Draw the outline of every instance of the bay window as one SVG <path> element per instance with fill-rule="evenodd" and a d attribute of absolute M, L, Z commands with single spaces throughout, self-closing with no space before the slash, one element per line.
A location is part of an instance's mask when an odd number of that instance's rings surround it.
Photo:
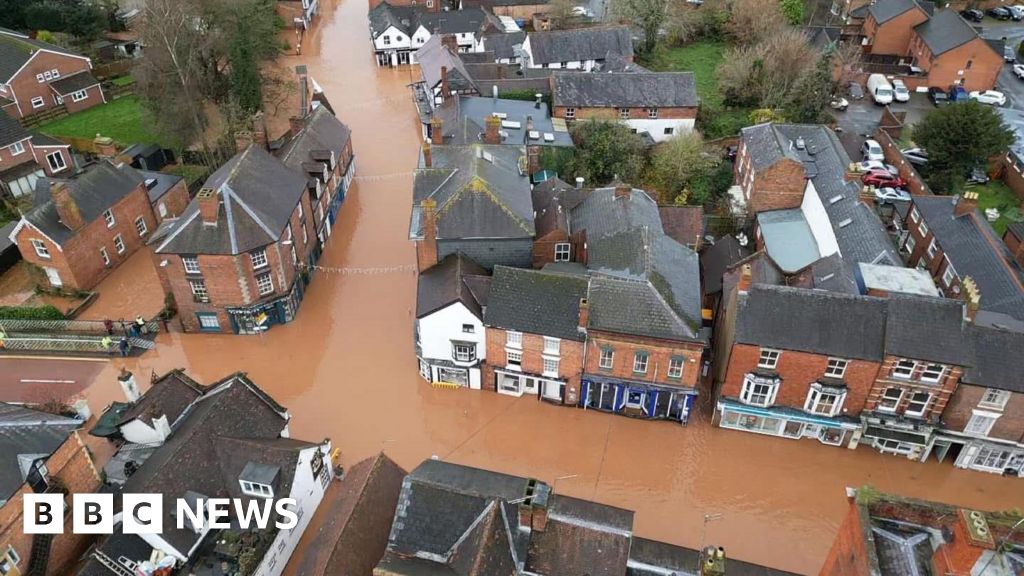
<path fill-rule="evenodd" d="M 846 392 L 840 389 L 825 387 L 815 384 L 810 389 L 807 397 L 805 401 L 804 410 L 808 412 L 831 417 L 839 413 L 846 395 Z"/>
<path fill-rule="evenodd" d="M 773 404 L 778 391 L 779 383 L 778 379 L 770 379 L 748 374 L 744 379 L 743 385 L 741 391 L 740 400 L 744 403 L 751 405 L 766 407 Z"/>

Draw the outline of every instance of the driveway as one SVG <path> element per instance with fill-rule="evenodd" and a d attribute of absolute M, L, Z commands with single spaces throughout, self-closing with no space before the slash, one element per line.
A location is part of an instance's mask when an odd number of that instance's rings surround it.
<path fill-rule="evenodd" d="M 883 107 L 875 104 L 868 96 L 861 100 L 852 100 L 846 111 L 834 113 L 840 130 L 839 135 L 840 139 L 851 158 L 856 161 L 860 159 L 860 147 L 864 140 L 874 134 L 879 126 Z M 891 108 L 895 113 L 906 112 L 905 125 L 912 125 L 918 122 L 934 109 L 926 94 L 920 93 L 912 93 L 910 102 L 904 103 L 892 103 Z"/>

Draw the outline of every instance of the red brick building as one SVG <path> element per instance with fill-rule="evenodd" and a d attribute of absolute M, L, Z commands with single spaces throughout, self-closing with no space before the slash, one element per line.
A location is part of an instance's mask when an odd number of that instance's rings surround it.
<path fill-rule="evenodd" d="M 77 419 L 40 413 L 20 406 L 0 403 L 0 421 L 5 421 L 0 438 L 0 463 L 5 469 L 4 477 L 9 479 L 0 486 L 0 549 L 0 573 L 9 575 L 34 574 L 53 576 L 63 576 L 70 573 L 91 542 L 93 536 L 70 533 L 70 516 L 65 519 L 65 532 L 58 535 L 25 535 L 23 528 L 23 496 L 35 493 L 62 493 L 70 507 L 69 494 L 95 492 L 101 483 L 101 477 L 78 430 L 83 422 Z M 19 463 L 24 458 L 30 461 L 25 481 Z M 40 424 L 40 417 L 46 417 Z"/>
<path fill-rule="evenodd" d="M 734 168 L 734 182 L 742 189 L 747 205 L 747 213 L 756 214 L 764 211 L 795 208 L 800 207 L 805 191 L 807 174 L 801 159 L 791 147 L 789 142 L 782 142 L 770 123 L 742 128 Z"/>
<path fill-rule="evenodd" d="M 931 17 L 932 8 L 921 4 L 914 0 L 881 0 L 869 6 L 863 24 L 862 32 L 868 41 L 864 48 L 865 52 L 881 54 L 904 54 L 910 43 L 913 28 Z"/>
<path fill-rule="evenodd" d="M 1011 223 L 1007 229 L 1003 236 L 1003 241 L 1013 258 L 1020 266 L 1024 267 L 1024 223 Z"/>
<path fill-rule="evenodd" d="M 0 31 L 0 42 L 3 46 L 0 59 L 0 109 L 17 119 L 64 105 L 69 112 L 75 112 L 106 102 L 99 82 L 92 74 L 91 59 L 61 47 L 34 39 L 20 33 L 5 29 Z"/>
<path fill-rule="evenodd" d="M 65 175 L 74 169 L 73 161 L 69 145 L 44 135 L 30 133 L 22 127 L 18 121 L 0 110 L 0 197 L 15 199 L 33 194 L 37 180 L 44 176 Z"/>
<path fill-rule="evenodd" d="M 10 236 L 25 260 L 42 268 L 51 287 L 84 290 L 92 289 L 117 266 L 145 244 L 157 224 L 142 175 L 129 166 L 102 160 L 65 179 L 54 178 L 39 182 L 36 186 L 46 186 L 49 197 L 24 214 Z"/>

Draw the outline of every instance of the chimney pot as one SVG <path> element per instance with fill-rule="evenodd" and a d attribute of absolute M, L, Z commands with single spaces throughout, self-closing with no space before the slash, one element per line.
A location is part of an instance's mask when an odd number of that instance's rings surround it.
<path fill-rule="evenodd" d="M 541 107 L 543 96 L 541 93 L 536 93 L 535 96 L 535 108 L 539 109 Z"/>
<path fill-rule="evenodd" d="M 750 264 L 748 263 L 742 265 L 740 272 L 740 278 L 737 287 L 739 293 L 746 293 L 749 291 L 752 279 L 752 269 Z"/>
<path fill-rule="evenodd" d="M 216 225 L 219 218 L 219 214 L 220 198 L 217 190 L 210 188 L 203 188 L 197 193 L 196 198 L 199 205 L 200 216 L 204 225 Z"/>
<path fill-rule="evenodd" d="M 501 119 L 492 115 L 493 116 L 488 116 L 485 122 L 484 144 L 501 144 L 501 138 L 500 131 L 501 123 Z"/>
<path fill-rule="evenodd" d="M 962 294 L 965 301 L 964 312 L 965 319 L 970 322 L 973 322 L 980 307 L 980 291 L 975 281 L 971 277 L 967 276 L 961 282 Z"/>
<path fill-rule="evenodd" d="M 60 220 L 67 228 L 73 231 L 82 227 L 85 223 L 78 206 L 70 192 L 70 188 L 66 182 L 60 181 L 51 181 L 50 192 Z"/>
<path fill-rule="evenodd" d="M 582 177 L 576 177 L 575 180 L 575 184 L 577 189 L 582 189 L 585 181 L 586 180 Z"/>
<path fill-rule="evenodd" d="M 444 144 L 443 131 L 443 121 L 439 116 L 435 116 L 431 119 L 430 126 L 430 139 L 432 143 L 440 144 Z"/>

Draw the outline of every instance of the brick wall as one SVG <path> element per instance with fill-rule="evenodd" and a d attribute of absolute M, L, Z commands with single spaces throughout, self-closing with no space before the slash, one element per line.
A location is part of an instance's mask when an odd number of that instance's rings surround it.
<path fill-rule="evenodd" d="M 559 379 L 566 381 L 565 397 L 571 403 L 573 398 L 579 399 L 580 380 L 583 370 L 584 343 L 578 341 L 562 339 L 560 343 L 559 356 Z M 481 388 L 489 390 L 496 390 L 495 368 L 504 368 L 506 364 L 506 347 L 507 335 L 506 330 L 500 328 L 486 327 L 486 352 L 488 360 L 483 367 Z M 544 336 L 536 334 L 522 333 L 522 370 L 523 374 L 543 375 L 543 362 Z"/>
<path fill-rule="evenodd" d="M 568 236 L 565 230 L 555 230 L 534 241 L 533 246 L 533 267 L 538 269 L 543 267 L 546 263 L 553 263 L 555 260 L 555 248 L 557 244 L 570 242 Z M 577 255 L 575 250 L 570 247 L 570 256 L 574 261 Z"/>
<path fill-rule="evenodd" d="M 1012 153 L 1008 152 L 1002 158 L 1001 162 L 1003 167 L 1001 171 L 1001 179 L 1007 186 L 1011 188 L 1020 200 L 1024 202 L 1024 174 L 1022 174 L 1022 165 L 1015 161 Z"/>
<path fill-rule="evenodd" d="M 821 569 L 818 576 L 870 576 L 868 554 L 864 537 L 861 508 L 851 499 L 847 512 Z"/>
<path fill-rule="evenodd" d="M 913 27 L 922 22 L 926 21 L 928 17 L 922 10 L 912 9 L 885 22 L 877 27 L 873 16 L 869 15 L 864 22 L 864 33 L 871 41 L 871 54 L 887 54 L 902 55 L 907 54 L 910 44 Z"/>
<path fill-rule="evenodd" d="M 157 203 L 153 208 L 156 218 L 161 222 L 165 219 L 180 216 L 185 210 L 190 200 L 189 195 L 188 188 L 184 179 L 178 182 L 162 196 L 158 199 Z M 163 205 L 166 211 L 166 217 L 160 217 L 159 205 Z"/>
<path fill-rule="evenodd" d="M 900 249 L 908 254 L 908 265 L 917 266 L 919 262 L 923 262 L 925 269 L 929 271 L 939 289 L 949 298 L 958 298 L 960 293 L 960 278 L 955 272 L 957 264 L 953 263 L 954 276 L 948 285 L 942 279 L 949 265 L 941 246 L 936 240 L 931 257 L 928 253 L 928 249 L 935 238 L 931 229 L 920 215 L 917 222 L 914 221 L 914 215 L 919 213 L 912 208 L 904 222 L 904 227 L 908 232 L 908 237 L 912 237 L 914 245 L 912 250 L 907 250 L 908 244 L 906 239 Z M 922 233 L 921 224 L 923 220 L 927 229 L 927 234 Z"/>
<path fill-rule="evenodd" d="M 898 169 L 900 177 L 907 181 L 907 190 L 913 195 L 933 195 L 930 190 L 911 163 L 905 159 L 896 142 L 890 137 L 888 133 L 880 128 L 874 136 L 882 148 L 885 161 Z"/>
<path fill-rule="evenodd" d="M 974 409 L 994 413 L 1002 413 L 988 434 L 989 437 L 1021 442 L 1024 437 L 1024 394 L 1016 393 L 1011 393 L 1008 404 L 1001 410 L 978 405 L 986 392 L 986 387 L 960 383 L 946 407 L 942 417 L 946 429 L 953 431 L 962 432 L 970 420 Z"/>
<path fill-rule="evenodd" d="M 530 238 L 514 239 L 442 239 L 437 241 L 438 261 L 443 260 L 447 255 L 460 252 L 471 258 L 485 268 L 490 269 L 497 265 L 503 265 L 524 268 L 530 268 L 533 261 L 533 240 Z"/>
<path fill-rule="evenodd" d="M 25 150 L 21 153 L 16 155 L 12 154 L 9 145 L 0 148 L 0 165 L 6 170 L 34 160 L 33 152 L 30 139 L 26 139 L 20 142 Z"/>
<path fill-rule="evenodd" d="M 771 166 L 754 172 L 753 179 L 749 189 L 748 212 L 752 214 L 773 210 L 795 208 L 800 206 L 806 186 L 805 171 L 801 163 L 788 159 L 784 159 Z M 742 184 L 747 176 L 745 169 L 739 176 L 738 182 Z"/>
<path fill-rule="evenodd" d="M 10 84 L 21 111 L 21 116 L 25 116 L 40 112 L 57 106 L 54 101 L 53 92 L 48 82 L 38 82 L 36 75 L 50 70 L 57 69 L 61 77 L 69 76 L 77 72 L 90 69 L 89 61 L 83 59 L 44 51 L 39 51 L 16 76 Z M 43 101 L 43 107 L 33 108 L 31 102 L 34 97 L 41 97 Z M 17 116 L 17 108 L 12 108 L 7 111 Z M 90 98 L 87 102 L 94 100 Z"/>
<path fill-rule="evenodd" d="M 677 342 L 602 332 L 591 331 L 588 336 L 585 372 L 619 378 L 644 381 L 671 386 L 682 386 L 696 388 L 700 383 L 701 357 L 704 349 L 700 344 Z M 669 364 L 672 357 L 683 357 L 683 372 L 681 378 L 670 378 L 667 374 Z M 647 373 L 639 374 L 633 371 L 635 356 L 638 352 L 648 354 Z M 607 348 L 613 350 L 613 364 L 611 369 L 600 368 L 601 350 Z"/>
<path fill-rule="evenodd" d="M 57 269 L 65 288 L 87 290 L 92 289 L 116 267 L 144 245 L 146 239 L 158 226 L 144 186 L 140 185 L 111 208 L 115 219 L 115 226 L 108 228 L 102 215 L 80 229 L 58 249 L 57 245 L 33 228 L 28 226 L 22 228 L 17 237 L 18 247 L 25 260 L 35 265 Z M 31 243 L 32 239 L 40 240 L 46 245 L 51 257 L 47 260 L 38 256 Z M 141 216 L 146 223 L 147 237 L 140 237 L 134 221 Z M 120 255 L 114 245 L 114 238 L 120 233 L 125 249 Z M 104 264 L 100 251 L 101 247 L 105 248 L 110 260 L 109 266 Z"/>
<path fill-rule="evenodd" d="M 947 88 L 962 78 L 964 88 L 969 91 L 981 91 L 993 88 L 1004 65 L 1002 54 L 998 54 L 980 37 L 942 54 L 932 60 L 928 71 L 929 85 Z M 972 62 L 970 68 L 966 67 L 968 61 Z"/>
<path fill-rule="evenodd" d="M 70 150 L 70 146 L 32 146 L 32 154 L 36 162 L 42 167 L 48 176 L 55 176 L 53 175 L 65 176 L 69 175 L 74 166 Z M 57 172 L 53 171 L 50 165 L 47 157 L 54 153 L 58 153 L 62 156 L 65 167 Z"/>
<path fill-rule="evenodd" d="M 803 409 L 812 383 L 819 382 L 824 377 L 828 362 L 828 355 L 788 350 L 782 350 L 775 370 L 781 381 L 774 405 Z M 842 381 L 847 385 L 848 391 L 842 407 L 842 415 L 857 417 L 863 408 L 876 377 L 879 364 L 873 361 L 850 359 Z M 742 390 L 744 375 L 757 370 L 761 347 L 747 344 L 735 343 L 732 348 L 724 382 L 720 395 L 739 399 Z"/>
<path fill-rule="evenodd" d="M 1017 262 L 1024 266 L 1024 238 L 1019 238 L 1012 230 L 1007 230 L 1003 237 L 1003 241 Z"/>
<path fill-rule="evenodd" d="M 70 493 L 94 493 L 100 484 L 100 477 L 78 432 L 74 432 L 45 462 L 50 478 L 56 478 L 65 485 Z M 21 488 L 0 510 L 0 550 L 5 550 L 9 544 L 21 558 L 20 568 L 25 569 L 31 555 L 32 535 L 23 534 L 22 526 L 23 496 L 33 491 L 26 485 Z M 74 565 L 92 541 L 93 536 L 71 534 L 70 512 L 64 519 L 66 533 L 53 536 L 49 564 L 46 572 L 47 576 L 62 576 L 72 573 Z"/>
<path fill-rule="evenodd" d="M 69 113 L 75 113 L 92 107 L 104 103 L 104 96 L 101 88 L 98 84 L 85 90 L 88 96 L 83 100 L 76 103 L 70 94 L 63 98 L 63 102 Z"/>
<path fill-rule="evenodd" d="M 927 392 L 932 394 L 932 398 L 924 414 L 919 418 L 929 421 L 937 421 L 942 414 L 953 393 L 957 389 L 957 384 L 962 373 L 962 368 L 958 366 L 949 366 L 938 383 L 927 383 L 916 379 L 922 369 L 919 365 L 912 379 L 898 379 L 891 376 L 893 366 L 901 358 L 887 354 L 879 370 L 878 376 L 869 393 L 864 410 L 876 410 L 885 389 L 895 387 L 904 390 L 903 395 L 896 409 L 894 414 L 903 415 L 914 392 Z"/>

